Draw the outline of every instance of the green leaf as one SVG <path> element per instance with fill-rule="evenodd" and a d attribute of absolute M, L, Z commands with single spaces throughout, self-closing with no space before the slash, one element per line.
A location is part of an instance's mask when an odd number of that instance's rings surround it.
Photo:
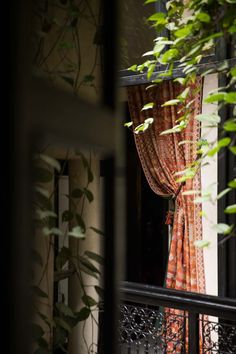
<path fill-rule="evenodd" d="M 71 193 L 71 196 L 74 198 L 81 198 L 83 195 L 84 191 L 78 188 L 74 189 Z"/>
<path fill-rule="evenodd" d="M 127 69 L 127 70 L 136 72 L 137 70 L 137 65 L 135 65 L 137 64 L 133 65 L 128 68 Z"/>
<path fill-rule="evenodd" d="M 76 213 L 76 219 L 78 226 L 80 226 L 83 232 L 85 233 L 86 229 L 86 227 L 83 219 L 82 216 Z"/>
<path fill-rule="evenodd" d="M 104 233 L 100 230 L 96 228 L 92 227 L 89 228 L 94 231 L 96 233 L 100 235 L 104 236 Z"/>
<path fill-rule="evenodd" d="M 225 147 L 229 145 L 231 141 L 232 140 L 228 137 L 224 138 L 223 138 L 219 140 L 217 145 L 219 146 L 217 147 Z"/>
<path fill-rule="evenodd" d="M 54 320 L 57 325 L 64 329 L 69 333 L 70 333 L 72 328 L 70 326 L 65 320 L 59 317 L 54 317 Z"/>
<path fill-rule="evenodd" d="M 104 258 L 100 255 L 96 253 L 89 251 L 85 251 L 85 255 L 89 257 L 91 259 L 97 262 L 102 265 L 104 264 Z"/>
<path fill-rule="evenodd" d="M 103 299 L 104 297 L 104 289 L 102 289 L 102 288 L 98 286 L 94 286 L 95 289 L 100 298 Z"/>
<path fill-rule="evenodd" d="M 236 213 L 236 204 L 232 204 L 234 205 L 231 205 L 225 208 L 224 212 L 227 214 L 231 214 Z"/>
<path fill-rule="evenodd" d="M 211 199 L 211 196 L 210 195 L 206 195 L 204 196 L 198 197 L 194 199 L 194 203 L 202 203 L 208 201 L 212 200 Z"/>
<path fill-rule="evenodd" d="M 48 169 L 40 167 L 35 167 L 34 170 L 34 174 L 36 182 L 44 183 L 48 183 L 53 180 L 53 175 Z"/>
<path fill-rule="evenodd" d="M 73 227 L 72 231 L 68 232 L 68 236 L 74 237 L 79 239 L 83 239 L 85 238 L 85 234 L 80 226 L 75 226 L 77 227 Z"/>
<path fill-rule="evenodd" d="M 151 64 L 148 68 L 147 75 L 147 79 L 150 79 L 155 69 L 156 65 L 157 64 Z"/>
<path fill-rule="evenodd" d="M 228 183 L 228 186 L 232 188 L 236 188 L 236 179 L 233 180 Z"/>
<path fill-rule="evenodd" d="M 100 274 L 100 271 L 95 267 L 93 263 L 91 263 L 88 259 L 81 256 L 79 258 L 80 263 L 85 267 L 94 273 L 99 274 Z"/>
<path fill-rule="evenodd" d="M 60 163 L 55 159 L 47 155 L 41 154 L 39 154 L 38 157 L 50 166 L 57 170 L 59 173 L 61 169 Z"/>
<path fill-rule="evenodd" d="M 76 313 L 77 322 L 78 321 L 85 321 L 90 315 L 91 314 L 91 310 L 87 307 L 83 307 L 80 311 Z"/>
<path fill-rule="evenodd" d="M 31 288 L 35 295 L 40 296 L 38 297 L 48 298 L 48 295 L 37 286 L 32 286 Z"/>
<path fill-rule="evenodd" d="M 210 95 L 203 101 L 206 103 L 210 103 L 217 102 L 221 100 L 224 100 L 226 93 L 224 92 L 220 92 L 222 93 L 218 93 Z"/>
<path fill-rule="evenodd" d="M 158 12 L 160 13 L 156 13 L 150 16 L 147 20 L 150 21 L 156 22 L 158 24 L 165 24 L 166 22 L 166 14 L 162 12 Z"/>
<path fill-rule="evenodd" d="M 225 234 L 230 234 L 233 229 L 234 225 L 229 226 L 229 225 L 223 223 L 219 223 L 214 225 L 213 224 L 212 229 L 216 231 L 217 233 L 227 235 Z"/>
<path fill-rule="evenodd" d="M 126 122 L 124 125 L 124 126 L 129 128 L 130 127 L 134 124 L 133 123 L 131 120 L 130 122 Z"/>
<path fill-rule="evenodd" d="M 180 103 L 180 100 L 178 99 L 173 99 L 168 101 L 166 101 L 163 105 L 162 103 L 162 107 L 176 105 Z"/>
<path fill-rule="evenodd" d="M 191 34 L 192 30 L 192 25 L 190 24 L 191 25 L 186 25 L 186 26 L 174 32 L 174 34 L 177 38 L 181 38 L 181 39 L 186 37 Z"/>
<path fill-rule="evenodd" d="M 43 336 L 44 332 L 43 330 L 38 324 L 32 323 L 31 326 L 31 331 L 32 339 L 35 340 L 36 340 Z"/>
<path fill-rule="evenodd" d="M 147 123 L 143 123 L 141 124 L 136 127 L 135 127 L 134 132 L 135 134 L 139 134 L 138 133 L 146 131 L 149 127 L 149 124 Z"/>
<path fill-rule="evenodd" d="M 228 148 L 230 149 L 229 150 L 235 155 L 236 155 L 236 146 L 232 146 Z"/>
<path fill-rule="evenodd" d="M 184 85 L 186 82 L 186 78 L 177 78 L 172 81 L 177 82 L 181 84 L 182 85 Z"/>
<path fill-rule="evenodd" d="M 96 279 L 98 279 L 98 277 L 97 273 L 95 273 L 88 268 L 84 266 L 83 265 L 82 263 L 80 266 L 80 270 L 85 273 Z"/>
<path fill-rule="evenodd" d="M 201 13 L 198 13 L 196 17 L 198 17 L 196 18 L 202 22 L 207 23 L 209 23 L 211 20 L 211 18 L 208 13 L 204 12 L 199 12 Z"/>
<path fill-rule="evenodd" d="M 66 247 L 64 247 L 66 246 L 62 247 L 58 254 L 56 258 L 56 268 L 57 270 L 61 270 L 66 263 L 69 259 L 71 255 L 71 254 L 70 250 Z"/>
<path fill-rule="evenodd" d="M 161 63 L 164 64 L 168 63 L 170 61 L 178 56 L 179 52 L 177 49 L 170 49 L 166 51 L 162 56 L 160 60 Z"/>
<path fill-rule="evenodd" d="M 73 213 L 69 210 L 65 210 L 62 214 L 62 222 L 67 222 L 72 220 L 73 218 Z"/>
<path fill-rule="evenodd" d="M 145 123 L 149 124 L 149 125 L 153 123 L 154 119 L 150 117 L 150 118 L 145 119 Z"/>
<path fill-rule="evenodd" d="M 97 305 L 97 301 L 92 298 L 91 296 L 87 295 L 83 295 L 82 298 L 82 300 L 86 306 L 91 307 Z"/>
<path fill-rule="evenodd" d="M 198 240 L 194 242 L 194 245 L 199 248 L 204 248 L 209 246 L 210 245 L 210 241 L 206 240 Z"/>
<path fill-rule="evenodd" d="M 159 0 L 146 0 L 144 3 L 145 5 L 150 3 L 154 3 L 158 1 Z"/>
<path fill-rule="evenodd" d="M 62 75 L 60 77 L 67 83 L 71 86 L 73 87 L 74 85 L 74 79 L 70 77 Z"/>
<path fill-rule="evenodd" d="M 155 103 L 151 102 L 146 104 L 145 104 L 141 110 L 142 111 L 146 110 L 151 109 L 153 108 L 154 104 Z"/>
<path fill-rule="evenodd" d="M 59 229 L 54 227 L 52 228 L 44 227 L 42 230 L 43 234 L 47 236 L 54 235 L 60 236 L 62 235 L 62 231 Z"/>
<path fill-rule="evenodd" d="M 224 98 L 224 100 L 228 103 L 232 103 L 232 104 L 236 103 L 236 92 L 230 92 L 226 94 Z"/>
<path fill-rule="evenodd" d="M 218 200 L 228 193 L 229 192 L 231 191 L 231 188 L 226 188 L 228 189 L 225 189 L 218 194 L 216 199 Z"/>
<path fill-rule="evenodd" d="M 236 77 L 236 67 L 234 67 L 230 69 L 230 72 L 231 76 Z"/>
<path fill-rule="evenodd" d="M 216 123 L 220 123 L 221 119 L 219 115 L 215 114 L 198 114 L 196 117 L 197 120 L 203 122 L 211 123 L 215 124 Z"/>
<path fill-rule="evenodd" d="M 236 120 L 234 119 L 230 120 L 228 120 L 224 123 L 223 128 L 226 131 L 236 131 Z"/>
<path fill-rule="evenodd" d="M 54 212 L 50 210 L 39 210 L 39 209 L 35 212 L 40 216 L 38 217 L 42 220 L 49 217 L 56 218 L 57 218 L 57 214 Z"/>
<path fill-rule="evenodd" d="M 62 303 L 56 303 L 56 305 L 55 305 L 59 312 L 61 312 L 63 315 L 74 318 L 75 316 L 75 315 L 69 306 L 68 307 L 65 303 L 61 302 Z"/>
<path fill-rule="evenodd" d="M 89 189 L 85 188 L 84 187 L 83 191 L 85 195 L 89 202 L 92 202 L 94 198 L 92 193 Z"/>
<path fill-rule="evenodd" d="M 45 198 L 49 199 L 50 195 L 49 191 L 39 186 L 35 186 L 35 188 L 34 188 L 37 193 L 40 194 Z"/>
<path fill-rule="evenodd" d="M 190 90 L 190 88 L 188 87 L 186 88 L 185 89 L 181 94 L 177 96 L 178 99 L 185 100 L 187 97 Z"/>

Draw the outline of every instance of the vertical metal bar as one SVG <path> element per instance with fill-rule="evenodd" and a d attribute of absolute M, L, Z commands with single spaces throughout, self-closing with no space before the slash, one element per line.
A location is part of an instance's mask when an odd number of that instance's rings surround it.
<path fill-rule="evenodd" d="M 189 312 L 188 319 L 188 331 L 189 329 L 188 337 L 189 349 L 189 353 L 194 354 L 199 354 L 199 314 L 191 312 Z"/>

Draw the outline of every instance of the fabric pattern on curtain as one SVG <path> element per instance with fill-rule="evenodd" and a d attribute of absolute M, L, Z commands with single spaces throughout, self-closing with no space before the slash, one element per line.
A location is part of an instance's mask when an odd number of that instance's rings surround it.
<path fill-rule="evenodd" d="M 201 112 L 202 88 L 202 79 L 198 78 L 191 86 L 188 102 L 192 101 L 190 119 L 186 128 L 181 132 L 173 134 L 159 135 L 162 131 L 173 128 L 177 123 L 178 119 L 184 114 L 184 107 L 180 105 L 162 107 L 163 103 L 176 98 L 184 89 L 179 83 L 167 80 L 147 90 L 147 85 L 131 86 L 127 88 L 129 109 L 134 128 L 150 117 L 155 118 L 153 122 L 145 132 L 134 135 L 137 150 L 145 176 L 152 190 L 157 194 L 163 196 L 177 196 L 173 224 L 173 229 L 168 261 L 166 281 L 166 287 L 175 289 L 201 293 L 205 293 L 205 280 L 203 256 L 203 251 L 194 246 L 194 241 L 202 239 L 201 205 L 193 202 L 194 195 L 183 195 L 184 190 L 200 190 L 200 172 L 192 179 L 187 180 L 180 190 L 180 183 L 176 182 L 176 173 L 188 167 L 197 158 L 197 143 L 200 138 L 200 123 L 194 117 Z M 141 111 L 142 107 L 149 102 L 154 102 L 153 108 Z M 173 324 L 170 330 L 178 336 L 179 328 Z M 169 314 L 178 314 L 182 315 L 183 311 L 168 309 Z M 173 342 L 168 347 L 173 350 Z M 180 352 L 177 346 L 175 353 Z M 181 141 L 189 142 L 181 145 Z"/>

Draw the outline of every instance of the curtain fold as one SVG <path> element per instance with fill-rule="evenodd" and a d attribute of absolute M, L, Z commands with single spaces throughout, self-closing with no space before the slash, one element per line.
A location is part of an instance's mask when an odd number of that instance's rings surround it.
<path fill-rule="evenodd" d="M 184 190 L 200 190 L 200 173 L 180 187 L 180 183 L 176 182 L 177 178 L 176 173 L 185 169 L 197 159 L 197 143 L 200 138 L 200 123 L 194 117 L 201 111 L 202 89 L 202 78 L 197 78 L 194 84 L 191 84 L 187 102 L 191 108 L 190 120 L 186 128 L 181 132 L 173 134 L 159 135 L 162 131 L 173 128 L 184 114 L 185 107 L 178 105 L 161 107 L 165 102 L 176 98 L 184 89 L 179 83 L 167 80 L 153 87 L 147 89 L 147 85 L 131 86 L 127 88 L 129 109 L 134 128 L 151 116 L 154 120 L 147 130 L 134 136 L 138 153 L 147 181 L 154 192 L 159 195 L 166 196 L 174 196 L 178 193 L 176 200 L 176 207 L 174 215 L 172 239 L 170 247 L 166 281 L 166 287 L 175 289 L 203 293 L 205 292 L 205 280 L 202 250 L 194 246 L 194 241 L 202 239 L 201 210 L 201 205 L 193 202 L 193 195 L 183 195 Z M 141 111 L 143 106 L 151 102 L 155 103 L 153 108 Z M 187 142 L 182 144 L 182 140 Z"/>

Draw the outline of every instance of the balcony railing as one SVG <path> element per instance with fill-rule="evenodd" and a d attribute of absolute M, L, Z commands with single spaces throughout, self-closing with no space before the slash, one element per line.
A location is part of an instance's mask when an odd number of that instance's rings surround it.
<path fill-rule="evenodd" d="M 236 353 L 236 300 L 232 299 L 173 290 L 140 284 L 124 282 L 121 287 L 121 295 L 122 303 L 120 313 L 119 339 L 120 343 L 120 353 L 125 354 L 134 354 L 187 353 L 192 354 L 207 353 L 212 353 L 229 354 Z"/>

